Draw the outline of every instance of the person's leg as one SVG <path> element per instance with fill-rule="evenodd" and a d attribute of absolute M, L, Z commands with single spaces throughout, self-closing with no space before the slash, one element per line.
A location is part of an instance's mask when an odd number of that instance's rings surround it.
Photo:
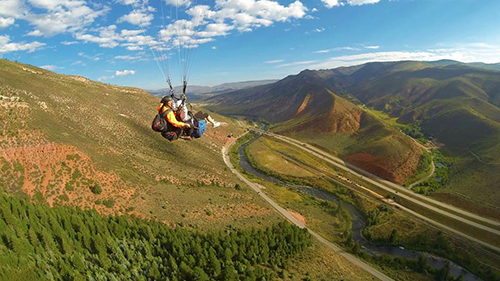
<path fill-rule="evenodd" d="M 194 129 L 194 124 L 192 122 L 188 122 L 191 123 L 192 126 L 189 128 L 183 128 L 183 135 L 190 137 L 192 136 Z"/>
<path fill-rule="evenodd" d="M 212 124 L 216 124 L 214 123 L 216 122 L 209 114 L 206 119 L 206 120 Z"/>
<path fill-rule="evenodd" d="M 212 124 L 213 128 L 220 126 L 220 123 L 215 121 L 209 114 L 199 111 L 200 112 L 196 113 L 195 118 L 199 120 L 203 120 L 204 119 L 208 121 L 208 122 Z"/>
<path fill-rule="evenodd" d="M 178 133 L 174 131 L 169 131 L 171 132 L 162 132 L 161 135 L 165 138 L 170 141 L 173 141 L 178 139 L 179 135 Z"/>
<path fill-rule="evenodd" d="M 207 118 L 210 116 L 207 113 L 200 111 L 198 112 L 193 116 L 198 120 L 202 120 Z"/>

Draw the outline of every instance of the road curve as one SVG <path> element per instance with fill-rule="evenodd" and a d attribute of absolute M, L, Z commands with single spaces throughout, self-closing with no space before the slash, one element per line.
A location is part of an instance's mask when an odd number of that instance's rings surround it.
<path fill-rule="evenodd" d="M 497 235 L 500 235 L 500 231 L 475 222 L 438 208 L 416 199 L 413 196 L 420 198 L 422 195 L 412 193 L 412 196 L 407 195 L 402 192 L 409 192 L 406 188 L 384 180 L 372 174 L 350 164 L 336 157 L 309 145 L 293 139 L 272 133 L 264 132 L 259 130 L 257 132 L 280 139 L 284 141 L 300 148 L 307 152 L 328 162 L 364 180 L 400 197 L 433 211 L 448 217 Z M 417 213 L 399 204 L 398 204 L 402 209 L 430 223 L 459 235 L 486 247 L 500 252 L 500 247 L 495 246 L 457 230 Z M 437 205 L 447 208 L 448 205 L 431 199 L 430 200 L 435 201 Z M 459 209 L 458 210 L 474 216 L 478 216 Z M 490 221 L 495 223 L 495 225 L 499 224 L 498 222 Z M 397 191 L 402 191 L 398 194 Z M 423 197 L 428 201 L 427 198 Z"/>
<path fill-rule="evenodd" d="M 258 186 L 247 179 L 236 170 L 232 164 L 229 157 L 228 153 L 228 149 L 234 142 L 237 138 L 226 144 L 222 149 L 222 154 L 224 162 L 231 171 L 234 174 L 242 181 L 252 188 L 260 196 L 274 208 L 283 216 L 298 227 L 307 229 L 309 233 L 325 245 L 340 255 L 347 259 L 347 260 L 363 269 L 375 277 L 380 280 L 394 280 L 391 278 L 352 255 L 343 250 L 308 228 L 270 198 L 264 193 L 261 190 Z"/>
<path fill-rule="evenodd" d="M 413 187 L 418 185 L 424 182 L 433 176 L 435 172 L 435 167 L 434 160 L 432 160 L 431 163 L 431 170 L 430 174 L 423 178 L 415 182 L 410 185 L 409 185 L 408 189 L 413 189 Z"/>

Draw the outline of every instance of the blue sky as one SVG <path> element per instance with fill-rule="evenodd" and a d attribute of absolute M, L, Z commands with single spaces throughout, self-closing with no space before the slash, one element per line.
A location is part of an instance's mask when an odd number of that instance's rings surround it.
<path fill-rule="evenodd" d="M 120 0 L 102 2 L 85 0 L 0 0 L 0 57 L 42 67 L 60 73 L 78 75 L 108 83 L 154 89 L 167 87 L 163 73 L 169 73 L 175 85 L 180 84 L 187 57 L 191 58 L 188 83 L 198 85 L 214 85 L 226 82 L 278 78 L 307 69 L 319 69 L 358 64 L 373 61 L 454 59 L 466 62 L 479 61 L 490 63 L 500 62 L 500 1 L 496 0 L 217 0 Z"/>

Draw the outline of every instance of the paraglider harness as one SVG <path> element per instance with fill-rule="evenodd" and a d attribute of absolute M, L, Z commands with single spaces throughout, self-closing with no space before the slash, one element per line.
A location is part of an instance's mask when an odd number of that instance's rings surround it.
<path fill-rule="evenodd" d="M 167 107 L 166 103 L 163 103 L 162 106 L 155 117 L 152 123 L 152 129 L 157 132 L 161 132 L 162 136 L 170 141 L 176 140 L 178 138 L 183 135 L 188 136 L 195 138 L 201 137 L 206 128 L 206 120 L 198 120 L 192 112 L 192 107 L 188 102 L 186 105 L 186 97 L 185 93 L 187 85 L 184 81 L 183 89 L 183 93 L 181 98 L 176 97 L 170 82 L 168 80 L 170 88 L 170 97 L 173 99 L 182 100 L 182 102 L 174 113 L 179 121 L 183 121 L 185 116 L 182 116 L 184 112 L 183 111 L 184 106 L 189 106 L 188 113 L 191 118 L 192 122 L 191 123 L 192 129 L 179 128 L 175 127 L 166 119 L 166 115 L 174 109 L 168 108 L 164 113 L 164 107 Z"/>

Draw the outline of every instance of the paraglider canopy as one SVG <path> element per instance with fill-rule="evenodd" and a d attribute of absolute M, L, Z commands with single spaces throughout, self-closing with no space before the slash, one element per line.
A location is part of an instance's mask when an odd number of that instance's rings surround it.
<path fill-rule="evenodd" d="M 120 4 L 128 5 L 131 13 L 119 19 L 140 26 L 144 39 L 141 44 L 132 47 L 141 48 L 146 45 L 150 50 L 160 71 L 169 86 L 170 94 L 174 95 L 173 81 L 171 73 L 172 66 L 177 66 L 180 80 L 178 84 L 182 85 L 182 93 L 184 98 L 187 88 L 192 64 L 198 47 L 202 44 L 213 41 L 219 36 L 225 36 L 233 32 L 248 32 L 261 27 L 268 27 L 277 22 L 282 22 L 305 17 L 308 9 L 304 6 L 300 0 L 296 0 L 288 5 L 282 5 L 276 0 L 213 0 L 209 3 L 209 0 L 117 0 Z M 121 30 L 132 33 L 137 30 Z"/>
<path fill-rule="evenodd" d="M 121 3 L 126 5 L 130 8 L 129 20 L 134 22 L 140 26 L 140 30 L 145 40 L 144 44 L 148 47 L 155 61 L 158 68 L 169 87 L 170 95 L 179 99 L 185 100 L 191 66 L 197 48 L 200 44 L 213 40 L 210 38 L 200 38 L 201 32 L 198 30 L 205 16 L 207 9 L 199 7 L 209 7 L 202 5 L 195 5 L 194 0 L 120 0 Z M 171 72 L 171 63 L 177 61 L 177 66 L 182 87 L 182 94 L 179 98 L 174 91 L 173 82 Z M 161 25 L 155 27 L 151 27 L 151 22 L 154 16 L 161 19 Z"/>

